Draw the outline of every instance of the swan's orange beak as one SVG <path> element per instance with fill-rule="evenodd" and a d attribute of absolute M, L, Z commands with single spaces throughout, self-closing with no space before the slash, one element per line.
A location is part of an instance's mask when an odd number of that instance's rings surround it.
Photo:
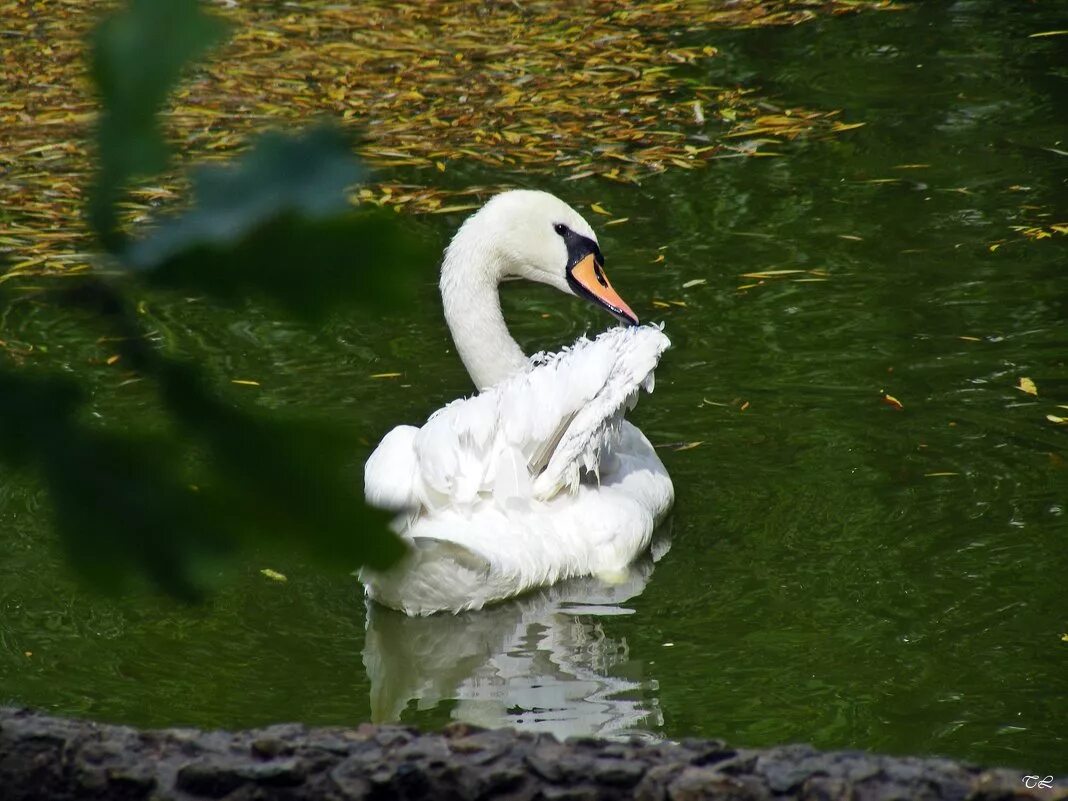
<path fill-rule="evenodd" d="M 595 254 L 589 253 L 570 269 L 568 273 L 569 282 L 576 293 L 589 299 L 605 308 L 622 322 L 633 325 L 639 322 L 635 313 L 611 286 L 603 269 L 597 262 Z"/>

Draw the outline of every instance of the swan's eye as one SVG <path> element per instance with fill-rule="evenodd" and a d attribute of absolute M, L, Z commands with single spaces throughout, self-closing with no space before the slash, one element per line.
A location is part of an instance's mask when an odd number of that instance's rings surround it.
<path fill-rule="evenodd" d="M 561 236 L 565 236 L 568 232 L 567 226 L 558 223 L 553 226 L 554 230 L 557 234 Z"/>

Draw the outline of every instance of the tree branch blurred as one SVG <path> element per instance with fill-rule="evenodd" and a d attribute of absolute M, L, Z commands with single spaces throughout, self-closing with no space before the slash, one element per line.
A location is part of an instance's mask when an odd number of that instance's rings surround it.
<path fill-rule="evenodd" d="M 75 374 L 52 375 L 0 366 L 0 463 L 35 471 L 50 495 L 56 529 L 79 572 L 103 589 L 117 590 L 139 575 L 164 591 L 189 600 L 203 596 L 205 570 L 243 545 L 273 539 L 349 571 L 364 564 L 381 568 L 400 558 L 402 547 L 382 514 L 365 506 L 358 483 L 345 475 L 358 446 L 350 433 L 338 424 L 288 418 L 239 406 L 213 388 L 201 366 L 176 360 L 149 342 L 130 298 L 152 287 L 177 289 L 231 303 L 255 297 L 309 324 L 336 310 L 355 306 L 374 314 L 409 296 L 417 265 L 429 263 L 429 250 L 390 213 L 353 209 L 346 193 L 367 175 L 345 135 L 325 125 L 299 135 L 265 134 L 234 164 L 195 169 L 193 203 L 186 210 L 161 219 L 148 233 L 132 236 L 121 227 L 119 209 L 132 181 L 166 170 L 170 153 L 157 122 L 157 113 L 189 64 L 223 40 L 226 25 L 202 10 L 196 0 L 133 0 L 105 20 L 94 32 L 92 73 L 101 103 L 96 143 L 98 167 L 87 205 L 88 218 L 103 248 L 121 269 L 118 276 L 66 279 L 49 296 L 71 314 L 81 309 L 118 347 L 125 364 L 155 384 L 157 402 L 169 423 L 160 434 L 134 436 L 103 430 L 86 421 L 87 392 Z"/>

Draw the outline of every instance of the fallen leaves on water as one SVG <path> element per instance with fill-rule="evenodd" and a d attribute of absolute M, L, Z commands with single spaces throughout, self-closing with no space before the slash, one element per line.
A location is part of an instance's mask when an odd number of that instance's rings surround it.
<path fill-rule="evenodd" d="M 884 392 L 881 399 L 882 403 L 896 410 L 903 410 L 904 408 L 903 404 L 895 397 Z"/>
<path fill-rule="evenodd" d="M 386 372 L 382 373 L 371 374 L 369 377 L 376 380 L 385 379 L 392 379 L 397 378 L 402 376 L 402 372 Z"/>
<path fill-rule="evenodd" d="M 287 582 L 287 578 L 284 574 L 269 568 L 260 569 L 260 573 L 267 578 L 277 582 Z"/>
<path fill-rule="evenodd" d="M 1050 239 L 1057 235 L 1068 235 L 1068 222 L 1061 222 L 1057 223 L 1049 223 L 1040 225 L 1018 226 L 1010 226 L 1021 235 L 1026 238 L 1033 241 L 1039 241 L 1045 239 Z"/>
<path fill-rule="evenodd" d="M 736 290 L 742 291 L 765 285 L 770 282 L 783 279 L 796 283 L 814 283 L 827 281 L 829 277 L 828 271 L 824 269 L 766 269 L 768 270 L 755 271 L 741 274 L 740 277 L 749 279 L 753 282 L 739 285 Z"/>
<path fill-rule="evenodd" d="M 715 158 L 778 155 L 765 150 L 800 136 L 832 136 L 863 124 L 839 120 L 836 112 L 778 106 L 749 88 L 715 87 L 701 81 L 702 63 L 717 56 L 714 46 L 680 43 L 675 32 L 796 25 L 822 16 L 900 7 L 887 0 L 750 0 L 746 2 L 676 0 L 624 5 L 602 0 L 577 5 L 560 2 L 471 3 L 460 0 L 334 4 L 319 0 L 302 4 L 228 3 L 214 11 L 231 22 L 236 34 L 171 97 L 161 116 L 165 134 L 185 163 L 230 157 L 256 132 L 329 114 L 365 131 L 361 154 L 379 168 L 406 168 L 405 178 L 394 174 L 354 196 L 354 201 L 438 214 L 469 210 L 520 175 L 551 174 L 578 181 L 596 177 L 630 185 L 649 175 L 673 169 L 693 169 Z M 100 7 L 91 3 L 30 3 L 19 0 L 0 0 L 7 35 L 0 61 L 0 188 L 5 204 L 0 249 L 13 253 L 11 275 L 70 272 L 87 264 L 88 236 L 80 214 L 90 173 L 89 143 L 96 107 L 83 67 L 86 38 Z M 178 170 L 135 189 L 121 211 L 123 225 L 144 221 L 154 207 L 183 195 Z M 457 191 L 427 185 L 455 162 L 475 163 L 499 172 L 502 184 Z"/>
<path fill-rule="evenodd" d="M 1016 388 L 1025 393 L 1034 396 L 1038 395 L 1037 387 L 1033 380 L 1027 377 L 1021 377 L 1018 382 Z"/>
<path fill-rule="evenodd" d="M 1050 422 L 1055 424 L 1060 425 L 1068 424 L 1068 418 L 1063 417 L 1051 414 L 1047 414 L 1046 419 Z"/>

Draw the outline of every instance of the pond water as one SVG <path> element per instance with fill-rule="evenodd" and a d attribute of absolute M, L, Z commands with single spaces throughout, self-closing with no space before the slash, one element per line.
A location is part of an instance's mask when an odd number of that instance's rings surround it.
<path fill-rule="evenodd" d="M 792 28 L 700 34 L 722 50 L 707 81 L 757 86 L 783 104 L 842 110 L 844 121 L 867 123 L 834 139 L 783 145 L 781 158 L 722 159 L 703 171 L 666 173 L 639 188 L 552 182 L 537 184 L 579 204 L 596 201 L 630 223 L 598 228 L 614 285 L 641 315 L 664 322 L 674 344 L 633 418 L 657 446 L 676 484 L 677 504 L 656 548 L 621 585 L 574 581 L 477 614 L 416 620 L 366 606 L 359 586 L 292 558 L 252 558 L 201 608 L 151 597 L 104 600 L 75 583 L 47 529 L 47 501 L 29 481 L 6 474 L 0 486 L 0 702 L 141 725 L 252 726 L 289 719 L 324 725 L 394 719 L 434 727 L 453 719 L 558 732 L 717 737 L 752 746 L 802 740 L 823 747 L 944 755 L 1045 773 L 1068 772 L 1068 603 L 1068 427 L 1046 419 L 1068 413 L 1068 235 L 1033 240 L 1013 229 L 1068 222 L 1068 36 L 1028 37 L 1063 25 L 1055 5 L 989 2 L 919 3 L 902 12 L 829 19 Z M 394 424 L 417 421 L 470 386 L 450 347 L 429 271 L 419 304 L 388 320 L 341 316 L 320 330 L 306 331 L 253 306 L 238 314 L 192 299 L 151 299 L 152 323 L 176 350 L 206 361 L 220 379 L 256 379 L 255 402 L 325 414 L 357 425 L 371 444 Z M 141 411 L 147 398 L 92 362 L 102 356 L 94 334 L 46 307 L 20 302 L 5 311 L 3 336 L 48 346 L 51 360 L 96 377 L 95 413 L 117 425 Z M 546 289 L 508 286 L 503 300 L 515 334 L 530 352 L 609 326 L 606 316 Z M 427 221 L 444 241 L 461 217 Z M 761 282 L 743 274 L 768 270 L 803 270 Z M 259 574 L 266 566 L 289 576 L 283 585 Z M 1037 397 L 1016 388 L 1022 376 L 1035 381 Z M 401 372 L 399 380 L 370 380 L 381 372 Z"/>

